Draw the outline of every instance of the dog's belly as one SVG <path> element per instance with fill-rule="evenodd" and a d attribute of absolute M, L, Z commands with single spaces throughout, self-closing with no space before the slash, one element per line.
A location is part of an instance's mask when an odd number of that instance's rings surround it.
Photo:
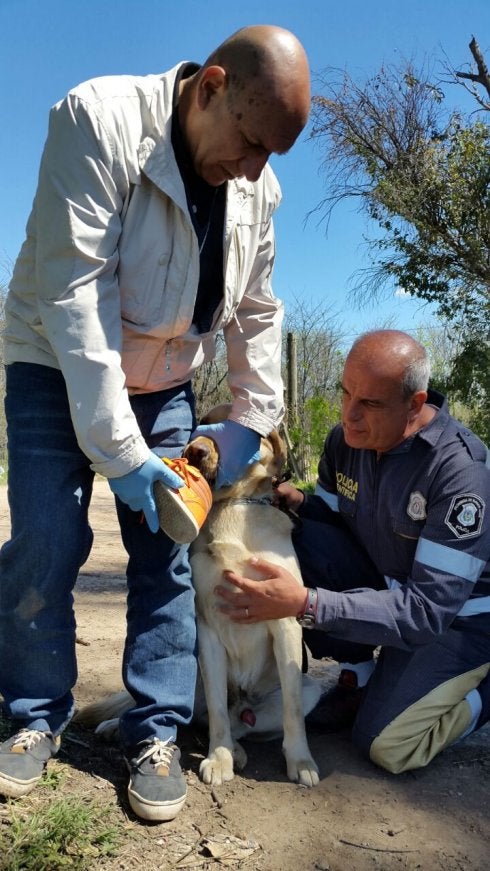
<path fill-rule="evenodd" d="M 267 623 L 244 626 L 233 624 L 226 618 L 218 619 L 220 624 L 217 629 L 220 641 L 226 652 L 227 658 L 227 680 L 230 694 L 235 698 L 245 696 L 252 700 L 255 695 L 259 697 L 279 685 L 279 678 L 272 645 L 272 638 L 269 632 Z"/>
<path fill-rule="evenodd" d="M 291 520 L 271 506 L 238 505 L 213 509 L 208 528 L 191 547 L 191 561 L 194 587 L 196 591 L 198 621 L 213 630 L 217 642 L 227 653 L 227 680 L 230 694 L 235 697 L 246 695 L 249 699 L 262 696 L 278 687 L 280 682 L 273 646 L 273 638 L 269 624 L 265 622 L 244 625 L 233 622 L 219 610 L 220 601 L 214 592 L 216 585 L 229 586 L 222 574 L 225 568 L 261 581 L 264 575 L 253 570 L 249 561 L 251 557 L 259 555 L 265 559 L 283 565 L 302 583 L 290 536 Z"/>

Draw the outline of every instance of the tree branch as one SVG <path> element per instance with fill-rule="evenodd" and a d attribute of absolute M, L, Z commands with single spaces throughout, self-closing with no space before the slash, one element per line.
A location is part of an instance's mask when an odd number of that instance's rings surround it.
<path fill-rule="evenodd" d="M 472 38 L 469 47 L 475 61 L 478 72 L 477 74 L 473 73 L 455 72 L 456 77 L 469 80 L 476 84 L 480 85 L 485 89 L 490 99 L 490 74 L 488 68 L 485 63 L 481 50 L 474 36 Z M 490 110 L 490 105 L 474 92 L 472 92 L 481 106 Z"/>

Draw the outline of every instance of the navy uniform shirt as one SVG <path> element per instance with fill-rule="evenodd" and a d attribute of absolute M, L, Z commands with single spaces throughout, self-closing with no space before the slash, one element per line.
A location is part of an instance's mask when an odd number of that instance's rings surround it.
<path fill-rule="evenodd" d="M 319 589 L 317 626 L 343 639 L 378 645 L 389 645 L 410 649 L 427 642 L 448 628 L 455 618 L 476 620 L 490 633 L 490 506 L 490 472 L 487 448 L 475 435 L 449 415 L 446 401 L 441 394 L 429 390 L 428 403 L 436 407 L 437 413 L 428 425 L 393 449 L 378 456 L 376 451 L 351 448 L 345 444 L 342 427 L 338 424 L 328 435 L 319 465 L 319 474 L 315 495 L 306 496 L 300 516 L 328 520 L 328 511 L 338 512 L 385 578 L 387 590 L 357 589 L 354 577 L 351 591 L 340 593 Z"/>

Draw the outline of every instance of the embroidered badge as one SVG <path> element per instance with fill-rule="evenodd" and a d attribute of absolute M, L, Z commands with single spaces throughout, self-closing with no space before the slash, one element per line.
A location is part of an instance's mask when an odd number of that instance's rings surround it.
<path fill-rule="evenodd" d="M 427 501 L 423 495 L 418 491 L 413 491 L 410 495 L 407 509 L 407 513 L 410 518 L 417 521 L 426 519 L 427 516 L 426 511 L 426 507 Z"/>
<path fill-rule="evenodd" d="M 451 504 L 445 519 L 445 523 L 458 538 L 463 538 L 478 535 L 481 531 L 485 507 L 484 501 L 477 494 L 463 494 L 453 497 Z"/>

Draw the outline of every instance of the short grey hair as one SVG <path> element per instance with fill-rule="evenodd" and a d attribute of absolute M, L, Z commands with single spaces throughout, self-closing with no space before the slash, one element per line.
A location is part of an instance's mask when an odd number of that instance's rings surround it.
<path fill-rule="evenodd" d="M 405 370 L 401 384 L 403 398 L 408 399 L 415 393 L 421 391 L 427 391 L 430 375 L 430 361 L 427 352 L 422 348 L 424 355 L 408 364 Z"/>
<path fill-rule="evenodd" d="M 386 356 L 393 354 L 402 366 L 407 360 L 400 383 L 403 400 L 409 400 L 416 392 L 427 391 L 430 375 L 430 362 L 426 348 L 419 342 L 411 336 L 403 331 L 390 329 L 374 329 L 363 333 L 353 343 L 350 353 L 361 348 L 368 360 L 380 351 Z"/>

